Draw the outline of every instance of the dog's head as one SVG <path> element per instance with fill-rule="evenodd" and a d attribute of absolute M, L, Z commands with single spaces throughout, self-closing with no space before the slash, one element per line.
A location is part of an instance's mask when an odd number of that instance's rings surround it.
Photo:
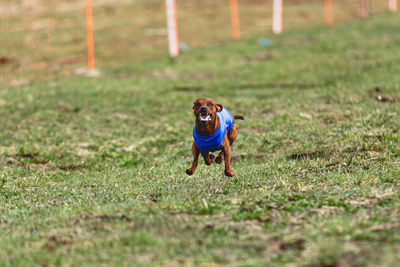
<path fill-rule="evenodd" d="M 206 122 L 214 120 L 217 116 L 216 113 L 222 111 L 223 107 L 221 104 L 217 103 L 211 98 L 200 98 L 193 102 L 193 108 L 196 119 L 202 122 Z"/>

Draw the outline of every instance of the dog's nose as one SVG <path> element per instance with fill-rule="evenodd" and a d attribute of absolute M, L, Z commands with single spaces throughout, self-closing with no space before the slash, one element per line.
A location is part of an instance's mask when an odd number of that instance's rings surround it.
<path fill-rule="evenodd" d="M 202 112 L 207 112 L 207 107 L 201 107 L 200 110 Z"/>

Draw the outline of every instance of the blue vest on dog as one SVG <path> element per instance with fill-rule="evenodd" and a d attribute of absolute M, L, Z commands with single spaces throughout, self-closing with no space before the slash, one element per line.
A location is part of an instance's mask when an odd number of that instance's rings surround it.
<path fill-rule="evenodd" d="M 234 121 L 232 114 L 224 107 L 221 112 L 217 112 L 219 120 L 219 128 L 210 136 L 202 136 L 198 134 L 196 130 L 196 126 L 194 126 L 193 131 L 193 135 L 196 145 L 204 152 L 213 152 L 220 149 L 221 144 L 226 132 L 228 136 L 231 129 Z"/>

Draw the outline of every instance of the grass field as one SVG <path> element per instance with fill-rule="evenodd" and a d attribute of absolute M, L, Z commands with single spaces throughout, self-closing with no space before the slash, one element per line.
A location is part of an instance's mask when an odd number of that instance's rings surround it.
<path fill-rule="evenodd" d="M 85 0 L 3 0 L 0 4 L 0 85 L 20 85 L 78 73 L 87 66 L 86 49 Z M 93 0 L 95 54 L 96 58 L 96 66 L 100 68 L 125 65 L 168 55 L 166 28 L 165 1 L 155 0 Z M 185 43 L 191 50 L 198 46 L 224 43 L 232 40 L 229 8 L 229 0 L 177 0 L 180 43 Z M 252 36 L 267 37 L 271 34 L 272 4 L 273 0 L 248 0 L 238 1 L 242 36 L 246 38 Z M 285 2 L 284 21 L 285 30 L 323 26 L 324 20 L 323 0 L 291 0 Z M 335 0 L 333 12 L 335 25 L 360 17 L 360 0 Z M 388 9 L 387 0 L 369 0 L 371 14 L 379 13 Z M 5 57 L 7 64 L 1 64 Z"/>
<path fill-rule="evenodd" d="M 239 266 L 396 266 L 400 259 L 399 141 L 400 65 L 399 14 L 382 13 L 366 21 L 359 20 L 330 29 L 318 28 L 288 31 L 280 36 L 274 36 L 270 47 L 259 46 L 257 37 L 234 43 L 227 43 L 194 49 L 175 60 L 165 58 L 117 67 L 101 68 L 102 76 L 95 78 L 75 75 L 15 86 L 2 86 L 0 93 L 0 266 L 55 265 L 70 266 L 116 265 L 157 266 L 216 266 L 220 265 Z M 189 178 L 185 173 L 191 162 L 192 101 L 201 96 L 213 97 L 234 113 L 245 115 L 246 120 L 237 122 L 239 135 L 233 148 L 232 168 L 236 176 L 229 179 L 223 175 L 223 165 L 206 166 L 201 162 L 195 174 Z"/>

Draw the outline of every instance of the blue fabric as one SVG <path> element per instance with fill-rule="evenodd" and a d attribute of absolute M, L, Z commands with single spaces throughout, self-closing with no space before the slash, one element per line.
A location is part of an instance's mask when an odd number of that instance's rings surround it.
<path fill-rule="evenodd" d="M 194 126 L 193 131 L 193 135 L 196 145 L 204 152 L 213 152 L 220 149 L 225 133 L 229 134 L 233 124 L 234 119 L 231 113 L 224 107 L 221 112 L 216 112 L 219 119 L 219 128 L 210 136 L 202 136 L 198 134 L 196 130 L 196 126 Z"/>

